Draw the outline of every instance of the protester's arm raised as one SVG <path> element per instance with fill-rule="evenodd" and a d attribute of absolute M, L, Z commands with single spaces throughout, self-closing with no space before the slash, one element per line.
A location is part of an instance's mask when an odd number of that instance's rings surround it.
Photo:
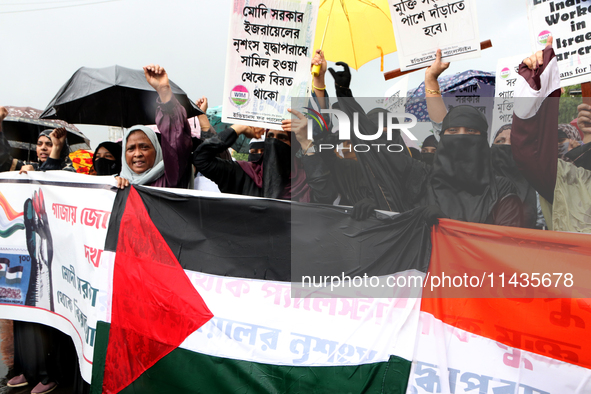
<path fill-rule="evenodd" d="M 196 105 L 205 113 L 203 114 L 198 116 L 198 119 L 201 131 L 202 131 L 206 132 L 211 131 L 211 125 L 208 118 L 207 117 L 206 113 L 208 108 L 208 101 L 207 97 L 203 96 L 203 97 L 199 99 L 196 101 Z"/>
<path fill-rule="evenodd" d="M 172 97 L 172 93 L 169 81 L 168 76 L 164 68 L 158 65 L 150 64 L 150 65 L 143 67 L 145 77 L 148 83 L 158 92 L 161 102 L 164 103 L 168 102 Z"/>
<path fill-rule="evenodd" d="M 516 95 L 511 132 L 511 141 L 513 157 L 519 169 L 527 180 L 541 196 L 549 202 L 553 202 L 558 166 L 557 134 L 559 106 L 558 99 L 560 95 L 559 72 L 552 45 L 552 37 L 549 37 L 545 50 L 537 52 L 525 59 L 519 67 L 519 75 L 515 87 Z"/>
<path fill-rule="evenodd" d="M 446 115 L 447 113 L 438 82 L 438 77 L 449 67 L 450 63 L 441 61 L 442 56 L 441 52 L 438 48 L 436 55 L 436 59 L 431 66 L 426 69 L 425 74 L 425 90 L 428 114 L 431 120 L 436 123 L 441 123 Z"/>
<path fill-rule="evenodd" d="M 57 128 L 52 131 L 49 136 L 52 142 L 53 147 L 49 157 L 52 159 L 59 160 L 60 158 L 61 152 L 65 144 L 67 133 L 66 128 Z"/>
<path fill-rule="evenodd" d="M 311 63 L 311 68 L 318 64 L 320 68 L 318 75 L 313 77 L 313 89 L 318 101 L 320 108 L 327 108 L 327 103 L 325 99 L 326 94 L 325 74 L 327 70 L 327 63 L 325 59 L 324 54 L 322 50 L 316 50 L 316 51 Z"/>

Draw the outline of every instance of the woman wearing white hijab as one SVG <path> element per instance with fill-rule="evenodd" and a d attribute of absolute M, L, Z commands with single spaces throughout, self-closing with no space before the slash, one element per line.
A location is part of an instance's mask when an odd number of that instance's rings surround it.
<path fill-rule="evenodd" d="M 143 185 L 148 185 L 153 183 L 164 175 L 164 165 L 161 148 L 154 131 L 148 127 L 140 125 L 136 125 L 129 129 L 125 134 L 122 143 L 125 148 L 122 153 L 122 169 L 119 177 L 128 180 L 130 184 Z"/>
<path fill-rule="evenodd" d="M 140 125 L 131 127 L 125 134 L 123 139 L 122 166 L 121 174 L 117 179 L 119 188 L 124 188 L 130 184 L 163 187 L 187 187 L 191 179 L 190 157 L 192 146 L 190 125 L 187 120 L 186 110 L 182 107 L 172 93 L 166 71 L 158 65 L 150 65 L 143 68 L 147 82 L 159 93 L 158 104 L 156 112 L 156 123 L 161 133 L 161 140 L 159 144 L 156 134 L 151 128 Z"/>

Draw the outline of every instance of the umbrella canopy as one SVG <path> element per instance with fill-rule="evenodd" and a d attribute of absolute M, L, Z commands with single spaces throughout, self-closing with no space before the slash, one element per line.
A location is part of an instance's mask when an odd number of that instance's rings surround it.
<path fill-rule="evenodd" d="M 29 107 L 21 107 L 5 106 L 8 111 L 8 115 L 2 123 L 2 130 L 11 145 L 11 155 L 21 160 L 36 161 L 36 146 L 39 133 L 46 129 L 53 129 L 63 127 L 68 131 L 66 139 L 71 152 L 80 149 L 90 149 L 89 141 L 84 134 L 73 125 L 61 120 L 53 119 L 39 119 L 42 111 L 38 109 Z"/>
<path fill-rule="evenodd" d="M 154 124 L 156 107 L 157 92 L 146 81 L 143 70 L 135 70 L 115 65 L 110 67 L 96 69 L 83 67 L 78 70 L 62 87 L 42 114 L 41 118 L 60 118 L 72 123 L 130 127 L 137 124 Z M 172 92 L 187 111 L 188 118 L 204 114 L 187 96 L 177 85 L 170 81 Z"/>
<path fill-rule="evenodd" d="M 495 73 L 473 70 L 469 70 L 464 72 L 439 78 L 438 80 L 444 101 L 448 104 L 455 99 L 455 104 L 451 103 L 450 105 L 472 104 L 484 104 L 484 99 L 481 103 L 480 98 L 486 97 L 490 98 L 494 97 L 495 81 Z M 416 89 L 409 90 L 407 94 L 408 100 L 406 106 L 406 112 L 415 115 L 418 121 L 430 121 L 427 110 L 425 98 L 425 86 L 423 81 Z"/>
<path fill-rule="evenodd" d="M 369 61 L 396 51 L 396 47 L 388 0 L 323 0 L 319 8 L 314 49 L 320 49 L 323 37 L 325 34 L 323 49 L 327 60 L 336 62 L 343 61 L 356 70 Z"/>

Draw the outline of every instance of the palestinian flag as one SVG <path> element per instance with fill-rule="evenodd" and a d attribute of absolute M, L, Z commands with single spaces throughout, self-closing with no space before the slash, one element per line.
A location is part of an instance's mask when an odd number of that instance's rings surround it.
<path fill-rule="evenodd" d="M 111 319 L 97 324 L 92 392 L 155 393 L 169 392 L 322 393 L 471 393 L 506 394 L 583 393 L 591 391 L 591 341 L 586 333 L 591 324 L 591 295 L 587 283 L 591 253 L 591 235 L 520 229 L 443 220 L 430 231 L 417 210 L 391 217 L 383 215 L 364 222 L 352 222 L 346 208 L 227 196 L 204 197 L 139 187 L 117 194 L 104 253 L 115 257 Z M 369 298 L 364 288 L 356 288 L 349 298 L 336 298 L 327 286 L 308 289 L 293 284 L 300 275 L 338 275 L 406 278 L 416 274 L 424 279 L 422 299 L 402 296 L 392 289 L 391 298 Z M 450 285 L 444 289 L 437 280 L 448 276 Z"/>
<path fill-rule="evenodd" d="M 23 275 L 23 266 L 15 266 L 13 267 L 9 267 L 6 274 L 6 283 L 9 284 L 16 284 L 20 283 Z"/>
<path fill-rule="evenodd" d="M 231 392 L 252 393 L 406 393 L 419 322 L 419 298 L 397 298 L 393 289 L 389 298 L 367 298 L 364 288 L 351 288 L 350 298 L 336 298 L 328 287 L 292 287 L 290 283 L 304 276 L 324 277 L 331 276 L 424 277 L 430 256 L 430 229 L 422 218 L 422 209 L 392 216 L 383 215 L 363 222 L 354 222 L 346 208 L 227 196 L 198 197 L 149 188 L 133 187 L 118 193 L 112 212 L 104 253 L 114 253 L 111 320 L 97 323 L 92 385 L 92 393 L 171 393 L 192 392 L 215 393 Z"/>

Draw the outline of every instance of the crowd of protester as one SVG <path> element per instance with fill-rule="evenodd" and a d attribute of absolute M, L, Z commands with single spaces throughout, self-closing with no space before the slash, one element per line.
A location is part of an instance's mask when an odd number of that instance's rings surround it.
<path fill-rule="evenodd" d="M 430 225 L 442 217 L 479 223 L 589 233 L 591 228 L 591 106 L 579 104 L 577 119 L 571 124 L 558 124 L 558 101 L 550 99 L 560 94 L 558 72 L 551 45 L 521 63 L 516 98 L 522 92 L 534 90 L 538 99 L 517 103 L 513 122 L 491 131 L 486 117 L 475 107 L 463 105 L 447 109 L 437 79 L 450 65 L 441 61 L 441 51 L 425 73 L 427 108 L 435 132 L 424 140 L 420 149 L 407 149 L 400 132 L 395 130 L 386 142 L 386 131 L 376 142 L 397 143 L 406 148 L 399 152 L 356 152 L 350 147 L 364 141 L 353 132 L 350 141 L 339 141 L 339 149 L 319 151 L 319 144 L 336 141 L 331 125 L 323 132 L 314 131 L 312 140 L 308 137 L 307 118 L 294 108 L 291 119 L 283 121 L 281 131 L 236 124 L 216 134 L 205 114 L 198 117 L 202 137 L 196 142 L 192 139 L 186 111 L 172 94 L 166 71 L 158 65 L 144 66 L 145 78 L 158 93 L 156 119 L 159 135 L 150 127 L 139 125 L 129 128 L 120 143 L 105 141 L 98 145 L 92 158 L 93 174 L 100 176 L 115 176 L 118 189 L 134 185 L 180 188 L 192 188 L 206 180 L 221 192 L 302 202 L 353 206 L 352 220 L 365 220 L 379 210 L 401 212 L 428 206 Z M 47 393 L 55 388 L 61 372 L 55 372 L 56 352 L 50 349 L 59 333 L 45 326 L 15 321 L 15 375 L 7 384 L 13 388 L 39 382 L 32 393 Z M 322 51 L 316 51 L 311 64 L 320 66 L 320 72 L 313 78 L 310 106 L 318 109 L 331 107 L 325 77 L 328 70 L 332 76 L 337 97 L 332 106 L 346 113 L 351 118 L 358 113 L 360 134 L 374 135 L 386 109 L 364 111 L 350 88 L 351 74 L 346 63 L 337 63 L 343 70 L 328 69 Z M 10 144 L 0 130 L 0 171 L 21 171 L 73 170 L 64 128 L 42 131 L 37 138 L 37 162 L 22 161 L 10 156 Z M 241 134 L 252 140 L 247 161 L 234 161 L 227 151 Z M 195 103 L 205 112 L 208 101 L 204 96 Z M 6 109 L 0 106 L 0 121 L 8 115 Z M 489 133 L 494 133 L 493 144 L 489 145 Z M 81 384 L 81 391 L 89 390 Z"/>

